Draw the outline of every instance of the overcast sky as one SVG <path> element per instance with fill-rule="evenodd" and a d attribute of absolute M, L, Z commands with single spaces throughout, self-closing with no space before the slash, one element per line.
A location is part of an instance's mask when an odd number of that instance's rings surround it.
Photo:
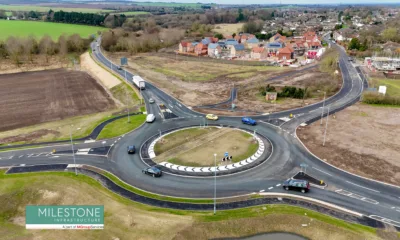
<path fill-rule="evenodd" d="M 140 2 L 177 2 L 194 3 L 199 2 L 204 3 L 208 3 L 213 2 L 211 3 L 226 4 L 278 4 L 281 2 L 278 0 L 267 0 L 269 1 L 261 0 L 134 0 Z M 352 3 L 352 4 L 375 3 L 381 4 L 384 3 L 399 3 L 399 0 L 342 0 L 332 0 L 328 1 L 314 0 L 281 0 L 282 4 L 333 4 L 337 3 L 348 4 Z"/>

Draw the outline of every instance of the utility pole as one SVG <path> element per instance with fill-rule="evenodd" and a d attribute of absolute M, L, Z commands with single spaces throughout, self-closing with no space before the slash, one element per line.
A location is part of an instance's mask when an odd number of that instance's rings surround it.
<path fill-rule="evenodd" d="M 77 177 L 77 172 L 76 163 L 74 149 L 72 138 L 72 126 L 74 125 L 70 125 L 70 135 L 71 145 L 73 158 L 75 170 L 75 174 Z"/>
<path fill-rule="evenodd" d="M 323 142 L 323 146 L 325 146 L 326 136 L 328 124 L 329 114 L 330 107 L 328 105 L 328 111 L 327 116 L 325 129 Z"/>
<path fill-rule="evenodd" d="M 216 158 L 217 154 L 215 152 L 214 154 L 215 165 L 214 170 L 214 216 L 216 213 Z"/>
<path fill-rule="evenodd" d="M 322 125 L 322 122 L 324 110 L 325 103 L 326 93 L 325 91 L 324 93 L 323 108 L 322 107 L 321 120 L 320 125 Z"/>

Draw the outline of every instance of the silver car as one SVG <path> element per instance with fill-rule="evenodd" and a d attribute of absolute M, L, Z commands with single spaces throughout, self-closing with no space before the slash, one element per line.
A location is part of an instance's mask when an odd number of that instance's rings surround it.
<path fill-rule="evenodd" d="M 156 101 L 154 99 L 150 98 L 149 101 L 150 104 L 154 103 Z"/>

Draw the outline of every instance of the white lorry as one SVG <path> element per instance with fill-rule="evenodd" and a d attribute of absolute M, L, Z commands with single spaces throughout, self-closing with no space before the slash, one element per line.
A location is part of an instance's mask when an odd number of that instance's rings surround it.
<path fill-rule="evenodd" d="M 145 80 L 144 80 L 139 76 L 133 76 L 133 82 L 137 88 L 142 90 L 145 89 Z"/>

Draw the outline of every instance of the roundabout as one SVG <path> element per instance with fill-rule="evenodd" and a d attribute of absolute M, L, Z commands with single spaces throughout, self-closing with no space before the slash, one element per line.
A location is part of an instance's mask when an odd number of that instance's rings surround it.
<path fill-rule="evenodd" d="M 167 173 L 188 176 L 219 176 L 231 174 L 250 169 L 261 164 L 271 156 L 273 149 L 271 142 L 265 137 L 261 135 L 242 128 L 219 125 L 209 127 L 197 127 L 182 128 L 160 133 L 148 139 L 142 146 L 140 151 L 142 160 L 149 166 L 157 166 Z M 229 155 L 230 152 L 235 156 Z"/>

